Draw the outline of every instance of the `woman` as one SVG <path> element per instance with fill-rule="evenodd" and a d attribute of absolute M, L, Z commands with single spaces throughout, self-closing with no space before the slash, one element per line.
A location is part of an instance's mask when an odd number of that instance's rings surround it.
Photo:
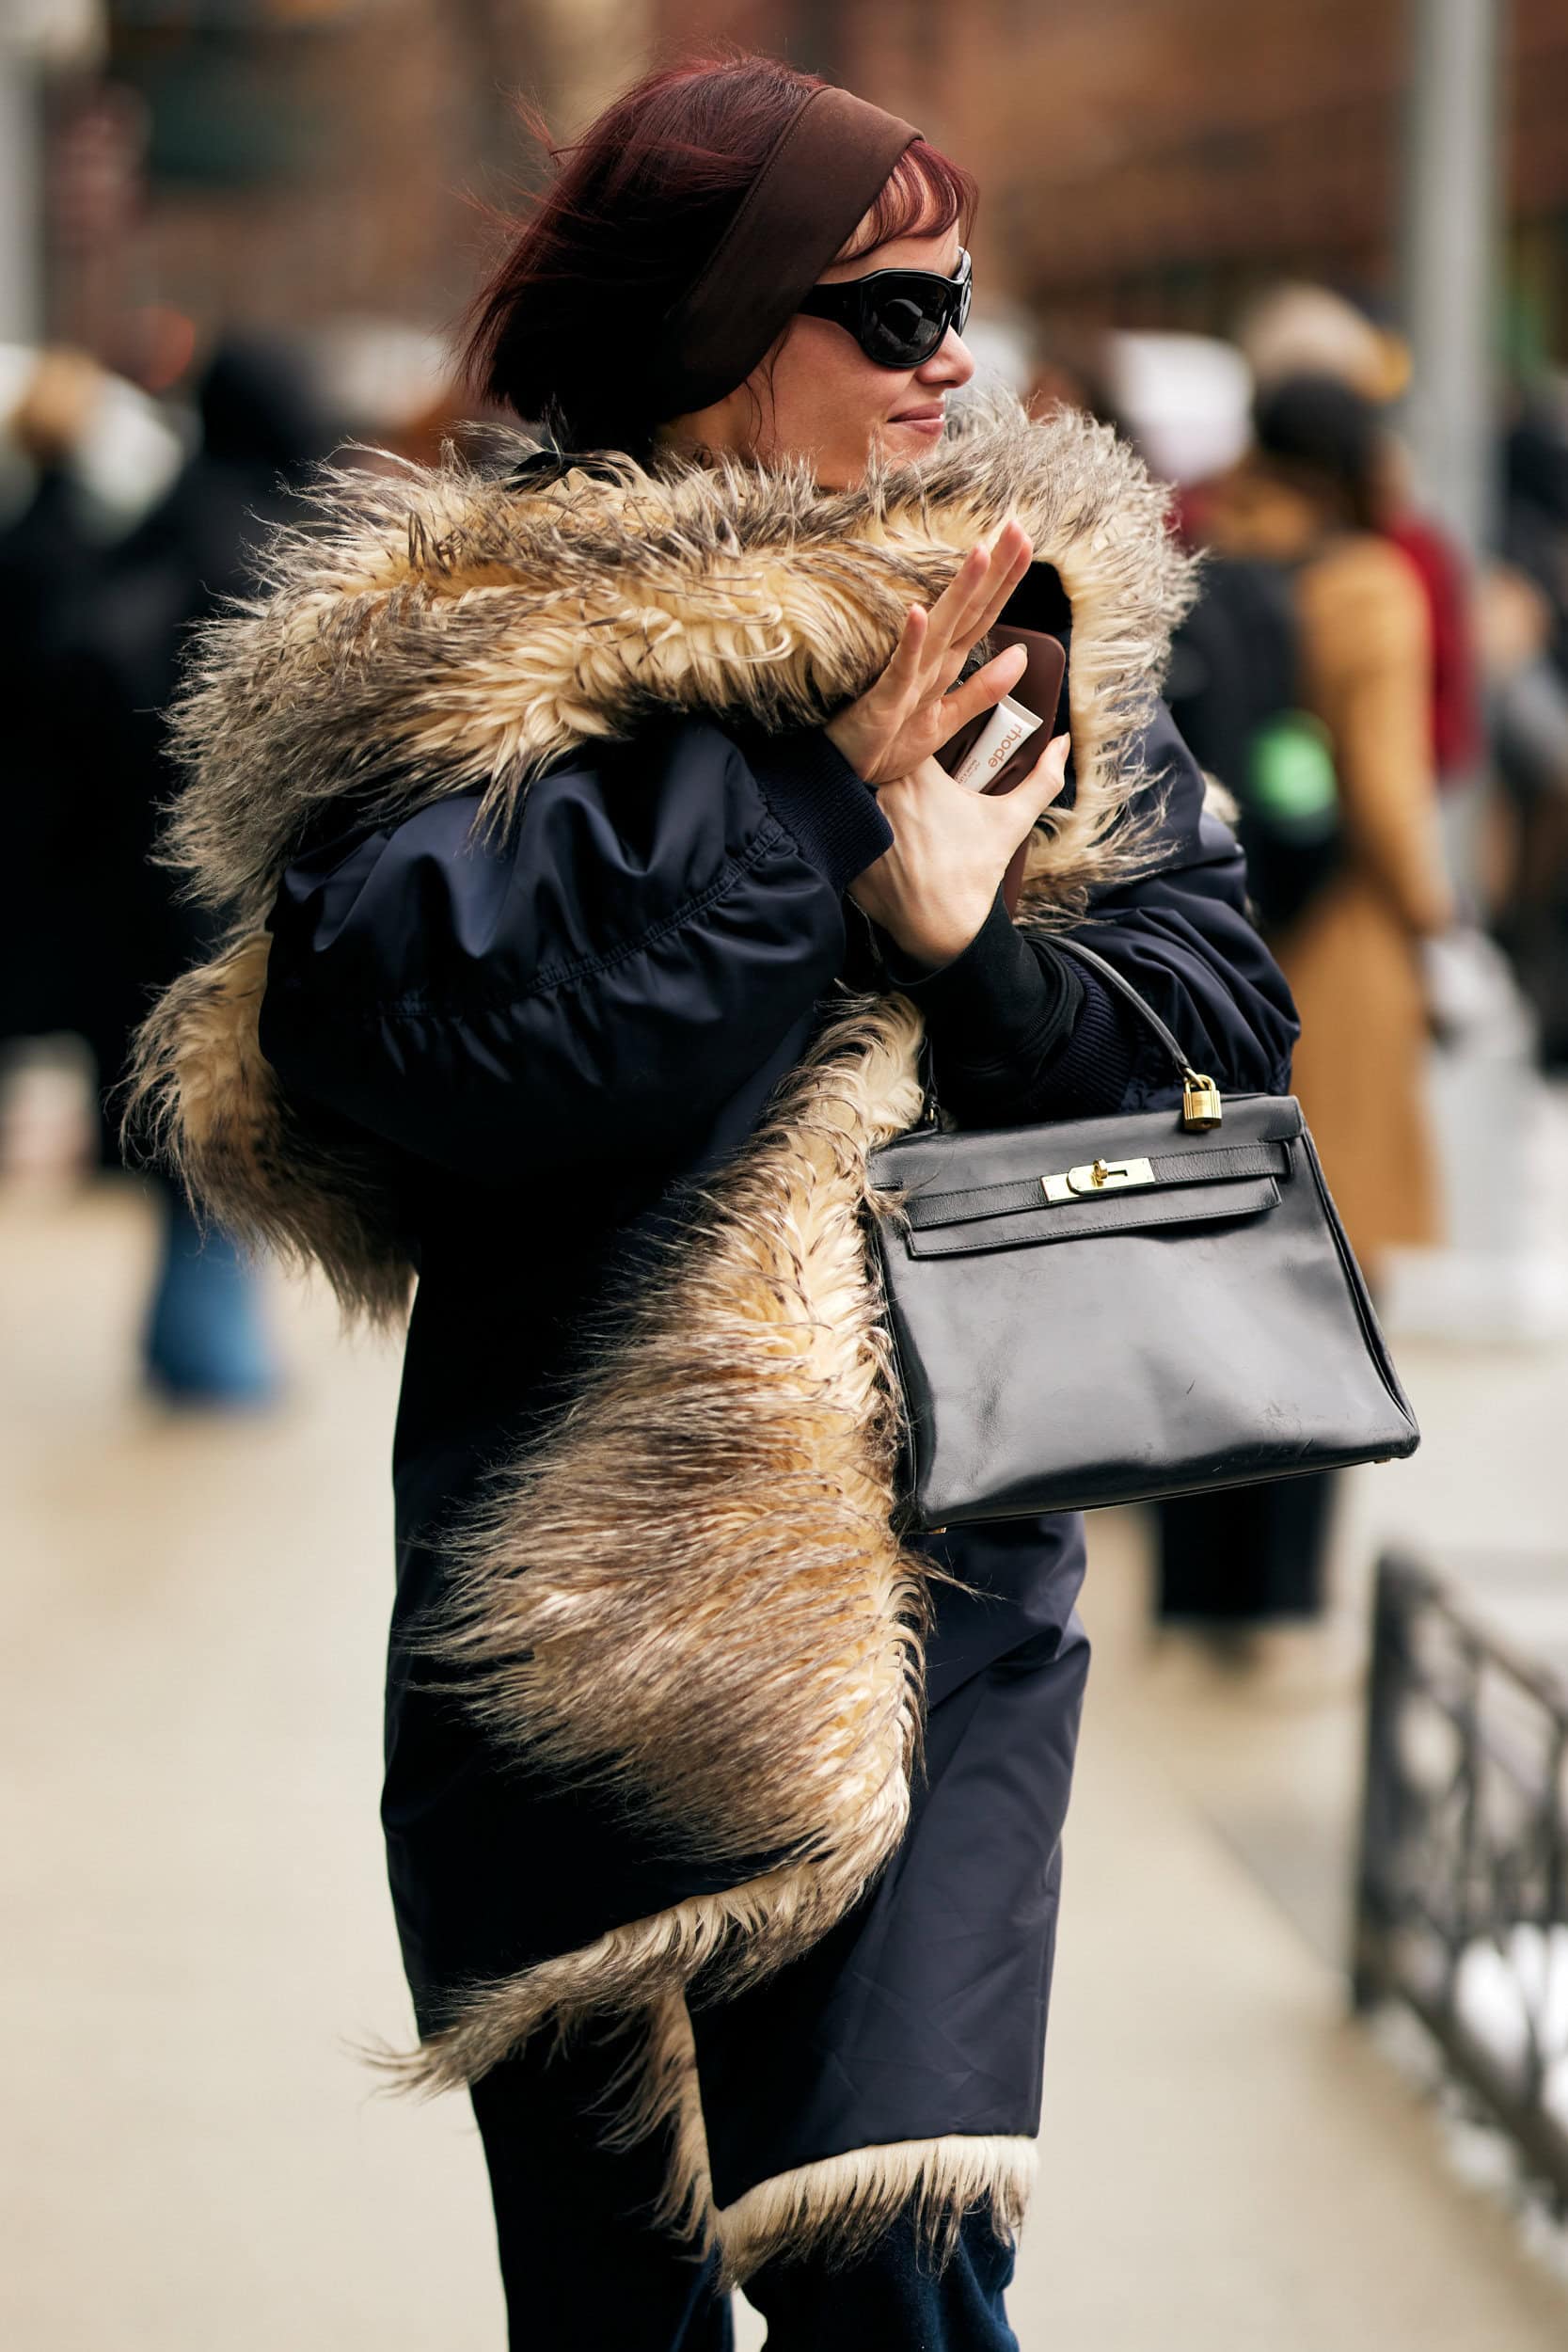
<path fill-rule="evenodd" d="M 471 2085 L 491 2172 L 515 2344 L 704 2348 L 729 2341 L 725 2284 L 743 2278 L 780 2345 L 1008 2345 L 1003 2301 L 1035 2131 L 1063 1820 L 1087 1650 L 1072 1609 L 1084 1565 L 1080 1523 L 1009 1525 L 911 1548 L 895 1534 L 895 1416 L 860 1218 L 867 1151 L 919 1115 L 921 1024 L 947 1112 L 992 1123 L 1161 1100 L 1166 1078 L 1111 1000 L 1051 947 L 1045 924 L 1083 918 L 1215 1075 L 1244 1089 L 1281 1081 L 1293 1027 L 1285 990 L 1245 918 L 1240 861 L 1153 696 L 1164 632 L 1186 580 L 1157 493 L 1106 435 L 1006 415 L 948 441 L 947 399 L 966 383 L 968 180 L 902 122 L 784 66 L 746 59 L 654 75 L 592 126 L 486 294 L 474 343 L 483 388 L 578 453 L 335 488 L 325 532 L 279 548 L 276 595 L 211 637 L 181 722 L 192 771 L 177 838 L 201 885 L 239 902 L 234 945 L 166 999 L 149 1028 L 145 1073 L 197 1185 L 230 1222 L 325 1268 L 351 1307 L 391 1316 L 419 1269 L 395 1451 L 399 1548 L 384 1808 L 397 1915 L 421 2035 L 415 2079 Z M 958 672 L 1020 590 L 1033 617 L 1071 633 L 1076 776 L 1036 845 L 1022 929 L 999 894 L 1007 862 L 1064 784 L 1065 736 L 1009 800 L 961 791 L 930 755 L 1015 678 L 1012 656 Z"/>

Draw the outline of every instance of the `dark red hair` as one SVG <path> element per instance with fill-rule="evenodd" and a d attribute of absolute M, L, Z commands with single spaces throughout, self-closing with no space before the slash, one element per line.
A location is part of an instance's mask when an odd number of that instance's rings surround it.
<path fill-rule="evenodd" d="M 653 71 L 603 112 L 574 145 L 550 151 L 557 173 L 471 308 L 465 353 L 468 382 L 490 401 L 547 426 L 566 449 L 618 448 L 643 454 L 660 417 L 648 414 L 640 364 L 666 313 L 694 280 L 804 93 L 823 87 L 818 78 L 769 58 L 737 54 Z M 839 259 L 851 259 L 898 236 L 968 230 L 978 194 L 971 177 L 921 139 L 908 149 Z"/>

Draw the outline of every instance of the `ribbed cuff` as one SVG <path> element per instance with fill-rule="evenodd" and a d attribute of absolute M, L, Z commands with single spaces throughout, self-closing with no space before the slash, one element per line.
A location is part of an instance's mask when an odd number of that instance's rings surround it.
<path fill-rule="evenodd" d="M 1076 968 L 1064 958 L 1037 952 L 1016 929 L 999 892 L 984 924 L 967 947 L 949 963 L 932 972 L 911 966 L 894 951 L 885 958 L 891 978 L 919 1005 L 937 1052 L 949 1042 L 969 1062 L 982 1066 L 1005 1065 L 1024 1051 L 1034 1059 L 1051 1052 L 1057 1038 L 1066 1038 L 1077 1016 L 1083 984 Z"/>
<path fill-rule="evenodd" d="M 842 756 L 823 730 L 811 727 L 778 735 L 749 737 L 744 749 L 766 803 L 808 860 L 839 893 L 892 847 L 894 834 L 873 791 Z"/>
<path fill-rule="evenodd" d="M 1053 1106 L 1065 1115 L 1090 1115 L 1118 1111 L 1123 1107 L 1143 1041 L 1135 1017 L 1121 1000 L 1091 973 L 1080 975 L 1082 1001 L 1078 1016 L 1061 1050 L 1049 1066 L 1049 1084 Z"/>
<path fill-rule="evenodd" d="M 955 961 L 934 972 L 912 971 L 893 953 L 885 958 L 891 978 L 920 1006 L 932 1044 L 938 1083 L 944 1101 L 963 1118 L 1002 1122 L 1114 1112 L 1122 1108 L 1143 1043 L 1139 1025 L 1117 995 L 1069 957 L 1016 930 L 999 895 L 977 936 Z"/>

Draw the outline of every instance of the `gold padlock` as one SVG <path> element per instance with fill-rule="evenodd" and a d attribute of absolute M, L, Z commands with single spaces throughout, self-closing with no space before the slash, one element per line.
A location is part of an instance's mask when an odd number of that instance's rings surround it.
<path fill-rule="evenodd" d="M 1223 1118 L 1223 1103 L 1212 1077 L 1189 1070 L 1185 1074 L 1182 1109 L 1182 1126 L 1189 1131 L 1210 1131 L 1221 1125 Z"/>

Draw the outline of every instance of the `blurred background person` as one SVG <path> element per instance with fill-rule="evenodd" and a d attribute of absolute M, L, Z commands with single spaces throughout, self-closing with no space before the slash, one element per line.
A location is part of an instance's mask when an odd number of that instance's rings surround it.
<path fill-rule="evenodd" d="M 1213 745 L 1239 786 L 1265 919 L 1303 1018 L 1293 1079 L 1357 1258 L 1374 1281 L 1389 1248 L 1435 1245 L 1441 1234 L 1436 1160 L 1423 1085 L 1429 1026 L 1419 949 L 1453 917 L 1437 830 L 1428 599 L 1408 556 L 1383 534 L 1388 461 L 1378 410 L 1365 395 L 1333 375 L 1289 376 L 1258 400 L 1255 453 L 1193 501 L 1191 521 L 1224 561 L 1209 620 L 1229 624 L 1236 693 L 1211 699 L 1226 706 L 1229 732 Z M 1223 1632 L 1321 1614 L 1333 1481 L 1319 1477 L 1162 1509 L 1158 1606 L 1161 1617 Z"/>
<path fill-rule="evenodd" d="M 71 1029 L 77 998 L 66 952 L 63 895 L 69 843 L 81 825 L 61 757 L 59 704 L 50 678 L 62 646 L 117 547 L 166 492 L 186 456 L 179 432 L 151 401 L 82 350 L 0 346 L 0 690 L 7 719 L 6 808 L 12 868 L 27 879 L 0 938 L 0 1046 L 39 1040 Z"/>
<path fill-rule="evenodd" d="M 266 522 L 300 514 L 292 493 L 336 439 L 316 410 L 302 362 L 279 339 L 229 334 L 215 348 L 197 386 L 200 443 L 161 502 L 108 558 L 62 648 L 54 688 L 58 702 L 60 759 L 87 799 L 71 858 L 77 926 L 87 916 L 72 1026 L 92 1046 L 104 1112 L 103 1161 L 117 1159 L 119 1106 L 129 1041 L 154 993 L 209 945 L 212 920 L 198 916 L 157 852 L 161 813 L 176 781 L 166 753 L 165 718 L 193 625 L 256 583 L 253 557 Z M 236 1406 L 269 1402 L 277 1383 L 252 1273 L 218 1228 L 199 1226 L 179 1187 L 153 1173 L 162 1213 L 162 1247 L 144 1333 L 144 1369 L 154 1387 L 171 1402 Z"/>
<path fill-rule="evenodd" d="M 1383 535 L 1386 467 L 1381 422 L 1372 404 L 1345 384 L 1324 376 L 1292 378 L 1260 397 L 1257 413 L 1258 454 L 1211 489 L 1199 517 L 1205 538 L 1223 552 L 1273 565 L 1289 580 L 1300 638 L 1299 707 L 1319 728 L 1338 813 L 1336 864 L 1307 902 L 1271 926 L 1304 1018 L 1295 1078 L 1356 1253 L 1374 1279 L 1389 1248 L 1435 1243 L 1440 1232 L 1433 1148 L 1421 1081 L 1428 1028 L 1418 946 L 1451 922 L 1454 905 L 1439 855 L 1430 690 L 1431 643 L 1425 596 L 1408 558 Z"/>
<path fill-rule="evenodd" d="M 154 993 L 200 951 L 210 934 L 155 853 L 161 809 L 174 787 L 163 722 L 191 625 L 254 583 L 250 555 L 263 524 L 291 511 L 291 489 L 336 438 L 319 417 L 301 360 L 277 338 L 231 336 L 219 342 L 197 386 L 198 445 L 142 515 L 115 538 L 92 529 L 71 483 L 71 455 L 91 424 L 103 373 L 77 354 L 51 355 L 31 385 L 12 433 L 40 458 L 37 490 L 0 543 L 8 694 L 22 753 L 13 802 L 23 827 L 27 890 L 6 960 L 3 1023 L 12 1040 L 69 1035 L 87 1047 L 99 1114 L 89 1153 L 104 1168 L 119 1167 L 119 1096 L 129 1038 Z M 199 1229 L 178 1188 L 150 1172 L 161 1219 L 160 1249 L 143 1332 L 143 1373 L 168 1401 L 235 1406 L 268 1402 L 277 1381 L 252 1276 L 222 1233 Z"/>
<path fill-rule="evenodd" d="M 1568 400 L 1560 385 L 1547 381 L 1524 395 L 1503 439 L 1503 512 L 1498 558 L 1485 572 L 1480 612 L 1492 745 L 1509 822 L 1498 878 L 1498 930 L 1539 1025 L 1541 1058 L 1549 1070 L 1568 1067 Z"/>

